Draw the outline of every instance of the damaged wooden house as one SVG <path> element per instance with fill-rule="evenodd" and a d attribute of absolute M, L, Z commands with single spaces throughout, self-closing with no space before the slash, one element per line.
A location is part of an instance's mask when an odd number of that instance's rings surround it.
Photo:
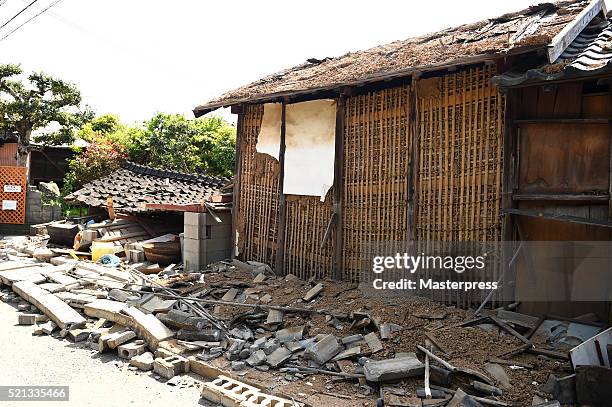
<path fill-rule="evenodd" d="M 495 18 L 332 58 L 309 59 L 304 63 L 229 92 L 194 109 L 196 117 L 229 105 L 238 116 L 237 162 L 233 219 L 235 249 L 240 258 L 268 263 L 281 274 L 358 281 L 362 247 L 369 242 L 414 241 L 610 240 L 612 197 L 610 124 L 611 103 L 609 62 L 612 50 L 607 12 L 603 0 L 573 1 L 542 4 Z M 560 304 L 553 301 L 526 309 L 529 313 L 577 314 L 587 307 L 607 319 L 609 303 Z M 444 299 L 462 306 L 478 306 L 483 297 Z"/>
<path fill-rule="evenodd" d="M 200 269 L 207 265 L 230 257 L 231 199 L 224 199 L 223 190 L 229 179 L 222 177 L 182 173 L 126 162 L 116 171 L 105 177 L 89 182 L 80 189 L 66 196 L 65 201 L 88 207 L 88 215 L 97 220 L 111 218 L 106 222 L 87 225 L 87 230 L 93 230 L 94 238 L 86 238 L 116 245 L 116 253 L 129 255 L 127 245 L 137 243 L 144 247 L 140 250 L 149 262 L 166 265 L 183 261 L 186 270 Z M 141 262 L 145 258 L 135 256 Z M 167 236 L 166 242 L 159 237 Z"/>

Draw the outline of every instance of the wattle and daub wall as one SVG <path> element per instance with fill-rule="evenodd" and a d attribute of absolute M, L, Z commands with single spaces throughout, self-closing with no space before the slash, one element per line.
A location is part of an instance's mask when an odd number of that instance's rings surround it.
<path fill-rule="evenodd" d="M 334 188 L 342 188 L 340 227 L 342 231 L 340 262 L 342 280 L 358 281 L 363 243 L 373 242 L 418 240 L 425 241 L 500 241 L 502 232 L 501 211 L 503 140 L 505 97 L 489 83 L 496 66 L 483 66 L 458 71 L 443 76 L 415 80 L 406 84 L 347 97 L 344 112 L 342 180 L 329 191 L 323 203 L 317 197 L 287 196 L 286 207 L 283 274 L 292 273 L 304 279 L 334 277 L 334 248 L 338 245 L 336 233 L 324 240 L 334 209 Z M 246 105 L 239 117 L 238 129 L 239 153 L 238 173 L 239 185 L 236 221 L 240 258 L 274 264 L 278 253 L 279 201 L 279 163 L 275 158 L 256 152 L 257 137 L 263 114 L 263 105 Z"/>

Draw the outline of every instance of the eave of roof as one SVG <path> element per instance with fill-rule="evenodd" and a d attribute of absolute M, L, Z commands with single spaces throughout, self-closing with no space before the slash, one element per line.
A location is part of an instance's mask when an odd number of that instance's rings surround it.
<path fill-rule="evenodd" d="M 553 63 L 544 65 L 521 72 L 513 71 L 501 74 L 493 78 L 492 82 L 496 85 L 502 87 L 526 86 L 543 82 L 564 81 L 604 75 L 612 73 L 612 19 L 604 20 L 595 19 L 585 28 Z"/>
<path fill-rule="evenodd" d="M 552 4 L 546 3 L 496 18 L 465 25 L 414 38 L 332 58 L 306 63 L 269 76 L 260 80 L 229 92 L 194 109 L 194 115 L 201 116 L 216 108 L 246 103 L 271 101 L 290 96 L 306 95 L 335 90 L 349 86 L 357 86 L 411 76 L 416 73 L 441 70 L 449 67 L 473 64 L 517 54 L 546 49 L 563 39 L 567 41 L 574 33 L 568 29 L 580 23 L 578 17 L 585 14 L 587 9 L 600 7 L 604 0 L 583 1 L 579 0 L 569 0 Z M 563 38 L 558 37 L 564 32 Z"/>

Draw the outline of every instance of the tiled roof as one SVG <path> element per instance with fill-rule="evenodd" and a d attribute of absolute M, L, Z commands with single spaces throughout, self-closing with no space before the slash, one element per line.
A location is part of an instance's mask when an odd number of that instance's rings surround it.
<path fill-rule="evenodd" d="M 139 212 L 144 211 L 144 204 L 148 203 L 182 205 L 198 203 L 216 192 L 230 180 L 223 177 L 214 177 L 203 175 L 181 173 L 176 171 L 162 170 L 128 162 L 109 176 L 92 181 L 66 197 L 69 202 L 81 203 L 91 206 L 106 207 L 106 200 L 110 195 L 113 199 L 113 207 L 117 210 L 128 212 Z"/>
<path fill-rule="evenodd" d="M 548 47 L 557 34 L 574 21 L 589 4 L 587 0 L 568 0 L 555 3 L 544 3 L 527 9 L 474 23 L 463 25 L 422 36 L 394 42 L 369 49 L 345 54 L 339 57 L 318 59 L 312 58 L 300 65 L 268 76 L 257 81 L 226 93 L 194 109 L 197 117 L 219 107 L 248 102 L 269 100 L 283 96 L 311 93 L 351 85 L 355 85 L 407 76 L 414 72 L 441 69 L 446 66 L 474 63 L 496 56 L 521 53 Z"/>
<path fill-rule="evenodd" d="M 548 81 L 599 74 L 609 70 L 612 66 L 612 20 L 606 20 L 596 17 L 576 38 L 553 63 L 544 65 L 522 72 L 509 72 L 494 78 L 493 83 L 502 86 L 512 86 L 530 82 Z"/>

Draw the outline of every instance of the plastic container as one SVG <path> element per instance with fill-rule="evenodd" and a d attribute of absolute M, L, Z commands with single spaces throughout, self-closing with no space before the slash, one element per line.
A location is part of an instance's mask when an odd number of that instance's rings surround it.
<path fill-rule="evenodd" d="M 101 257 L 106 254 L 115 254 L 115 246 L 113 242 L 109 242 L 93 241 L 91 247 L 92 257 L 92 261 L 95 262 Z"/>

